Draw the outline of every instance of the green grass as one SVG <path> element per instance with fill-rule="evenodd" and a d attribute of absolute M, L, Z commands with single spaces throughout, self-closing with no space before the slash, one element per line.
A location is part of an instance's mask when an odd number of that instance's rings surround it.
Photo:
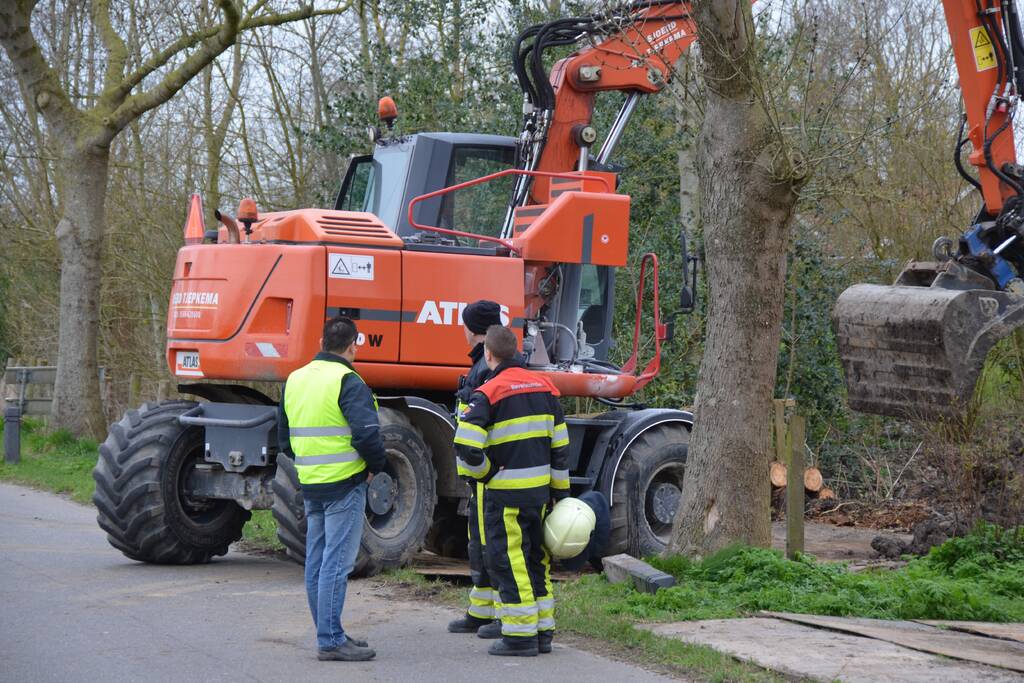
<path fill-rule="evenodd" d="M 965 538 L 953 539 L 898 570 L 879 569 L 852 573 L 841 563 L 818 562 L 806 555 L 799 561 L 788 561 L 776 551 L 745 547 L 730 548 L 698 564 L 679 557 L 649 559 L 652 564 L 677 577 L 678 585 L 651 595 L 635 591 L 627 585 L 612 585 L 599 576 L 583 577 L 574 587 L 575 595 L 593 611 L 610 618 L 647 621 L 692 620 L 737 617 L 763 610 L 890 619 L 942 619 L 1004 622 L 1024 621 L 1024 528 L 1006 531 L 985 524 Z"/>
<path fill-rule="evenodd" d="M 17 465 L 0 460 L 0 480 L 14 482 L 68 495 L 78 503 L 90 504 L 94 486 L 91 471 L 97 459 L 97 443 L 88 439 L 78 440 L 64 430 L 46 433 L 40 422 L 28 419 L 23 422 L 21 433 L 21 459 Z"/>
<path fill-rule="evenodd" d="M 270 510 L 252 510 L 252 516 L 243 529 L 243 539 L 252 547 L 264 550 L 283 550 L 284 546 L 279 541 L 276 534 L 276 523 Z"/>

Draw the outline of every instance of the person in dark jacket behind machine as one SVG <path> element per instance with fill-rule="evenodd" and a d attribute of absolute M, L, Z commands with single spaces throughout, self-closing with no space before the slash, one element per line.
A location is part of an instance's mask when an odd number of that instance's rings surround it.
<path fill-rule="evenodd" d="M 558 564 L 561 569 L 572 571 L 580 571 L 588 563 L 600 572 L 602 568 L 601 560 L 604 556 L 610 536 L 610 513 L 608 501 L 601 492 L 593 490 L 580 494 L 577 498 L 589 506 L 594 512 L 596 521 L 595 528 L 584 551 L 575 557 L 560 560 Z"/>
<path fill-rule="evenodd" d="M 569 496 L 570 485 L 567 463 L 568 432 L 557 397 L 560 393 L 545 377 L 527 370 L 517 352 L 517 337 L 507 328 L 496 325 L 489 328 L 485 338 L 485 357 L 492 372 L 490 379 L 471 396 L 469 406 L 458 425 L 455 440 L 458 472 L 485 483 L 484 522 L 487 567 L 490 578 L 498 585 L 502 639 L 494 643 L 488 652 L 496 655 L 529 656 L 550 652 L 555 625 L 553 594 L 550 579 L 550 559 L 543 545 L 543 519 L 548 502 Z"/>
<path fill-rule="evenodd" d="M 357 557 L 364 525 L 368 481 L 385 467 L 386 454 L 380 432 L 376 399 L 352 366 L 357 350 L 357 327 L 348 317 L 334 317 L 325 323 L 321 345 L 322 351 L 308 364 L 290 374 L 282 394 L 278 429 L 279 453 L 294 459 L 303 498 L 307 523 L 305 577 L 308 601 L 317 633 L 318 658 L 322 660 L 365 661 L 376 655 L 366 642 L 346 634 L 340 622 L 348 578 Z"/>
<path fill-rule="evenodd" d="M 496 615 L 494 590 L 486 569 L 484 557 L 483 508 L 484 484 L 470 479 L 469 484 L 473 492 L 469 500 L 468 547 L 472 584 L 469 597 L 469 605 L 465 616 L 448 623 L 448 631 L 454 633 L 475 633 L 482 638 L 500 638 L 500 623 L 495 621 Z M 462 317 L 467 343 L 471 345 L 469 356 L 473 362 L 468 374 L 462 377 L 456 397 L 456 421 L 467 410 L 471 395 L 488 379 L 491 371 L 484 356 L 484 340 L 486 331 L 491 325 L 501 325 L 501 313 L 499 303 L 487 300 L 480 300 L 470 304 L 463 310 Z"/>

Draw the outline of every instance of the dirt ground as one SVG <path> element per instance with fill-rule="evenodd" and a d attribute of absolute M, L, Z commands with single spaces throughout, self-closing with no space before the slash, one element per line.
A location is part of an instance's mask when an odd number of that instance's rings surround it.
<path fill-rule="evenodd" d="M 872 547 L 872 542 L 878 535 L 891 536 L 908 543 L 912 538 L 909 534 L 855 526 L 842 526 L 818 521 L 806 520 L 805 525 L 805 552 L 821 560 L 842 561 L 861 563 L 879 560 L 879 555 Z M 785 550 L 785 536 L 786 530 L 784 521 L 775 521 L 773 525 L 773 547 L 780 550 Z"/>
<path fill-rule="evenodd" d="M 808 521 L 841 527 L 855 527 L 876 530 L 882 530 L 906 534 L 911 533 L 914 527 L 932 516 L 932 508 L 928 503 L 918 500 L 898 500 L 875 503 L 854 500 L 842 501 L 812 501 L 807 514 Z"/>

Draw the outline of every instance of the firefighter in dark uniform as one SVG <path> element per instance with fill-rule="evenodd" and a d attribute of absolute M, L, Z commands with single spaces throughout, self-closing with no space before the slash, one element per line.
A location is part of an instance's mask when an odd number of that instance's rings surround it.
<path fill-rule="evenodd" d="M 543 545 L 543 519 L 548 502 L 570 495 L 567 462 L 568 433 L 557 397 L 559 391 L 544 377 L 526 370 L 518 353 L 516 336 L 507 328 L 492 325 L 485 336 L 485 358 L 492 371 L 490 378 L 471 397 L 469 406 L 459 423 L 455 439 L 458 472 L 485 483 L 484 513 L 485 551 L 488 573 L 498 592 L 502 639 L 493 644 L 488 652 L 496 655 L 531 656 L 550 651 L 555 626 L 553 594 L 550 579 L 550 559 Z"/>
<path fill-rule="evenodd" d="M 471 479 L 469 483 L 473 492 L 469 500 L 468 541 L 468 551 L 473 585 L 470 592 L 468 609 L 466 615 L 449 623 L 448 631 L 454 633 L 475 633 L 482 638 L 500 638 L 500 623 L 496 621 L 494 591 L 486 570 L 483 546 L 484 542 L 482 509 L 484 484 Z M 462 317 L 467 343 L 471 345 L 470 357 L 472 365 L 467 375 L 462 376 L 456 398 L 456 419 L 458 420 L 467 408 L 471 396 L 488 378 L 491 371 L 484 357 L 484 339 L 487 329 L 493 325 L 501 325 L 501 313 L 499 303 L 487 300 L 480 300 L 468 305 L 463 311 Z"/>

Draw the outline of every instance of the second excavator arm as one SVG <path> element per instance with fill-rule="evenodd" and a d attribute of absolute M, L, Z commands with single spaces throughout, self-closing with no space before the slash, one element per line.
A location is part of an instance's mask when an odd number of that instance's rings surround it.
<path fill-rule="evenodd" d="M 1024 40 L 1015 0 L 942 0 L 966 111 L 952 157 L 959 173 L 980 192 L 982 203 L 974 221 L 956 240 L 940 236 L 932 246 L 933 261 L 910 262 L 891 286 L 857 284 L 842 293 L 833 312 L 838 346 L 846 377 L 850 406 L 859 411 L 921 419 L 958 419 L 969 414 L 974 388 L 990 347 L 1024 322 L 1024 170 L 1017 164 L 1013 121 L 1024 86 Z M 969 143 L 968 166 L 963 163 L 963 150 Z"/>

